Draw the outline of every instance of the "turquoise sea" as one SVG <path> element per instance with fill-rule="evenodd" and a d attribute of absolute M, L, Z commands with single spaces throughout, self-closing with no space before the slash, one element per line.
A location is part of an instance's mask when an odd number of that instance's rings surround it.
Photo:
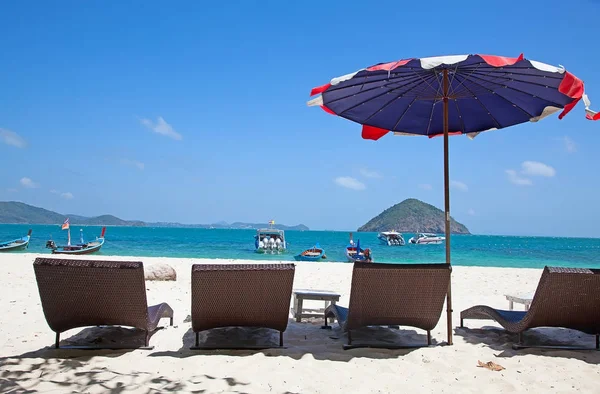
<path fill-rule="evenodd" d="M 344 248 L 348 242 L 348 232 L 319 231 L 286 231 L 288 251 L 280 255 L 267 255 L 254 253 L 254 230 L 237 230 L 135 227 L 107 227 L 105 244 L 97 256 L 110 255 L 153 257 L 212 258 L 265 260 L 293 260 L 293 256 L 318 242 L 325 250 L 328 261 L 345 261 Z M 538 268 L 548 265 L 576 267 L 600 268 L 600 239 L 472 235 L 454 235 L 451 240 L 453 265 Z M 375 262 L 419 263 L 445 262 L 445 245 L 408 245 L 401 247 L 391 247 L 380 244 L 376 233 L 354 233 L 354 240 L 360 239 L 361 246 L 371 248 Z M 0 225 L 0 241 L 6 241 L 26 235 L 28 229 L 33 228 L 32 238 L 27 252 L 51 254 L 45 247 L 46 241 L 51 238 L 58 244 L 66 244 L 66 231 L 62 231 L 59 226 L 31 225 Z M 84 228 L 84 239 L 91 240 L 100 234 L 101 227 L 71 226 L 73 242 L 79 240 L 79 229 Z M 414 234 L 404 233 L 406 241 Z"/>

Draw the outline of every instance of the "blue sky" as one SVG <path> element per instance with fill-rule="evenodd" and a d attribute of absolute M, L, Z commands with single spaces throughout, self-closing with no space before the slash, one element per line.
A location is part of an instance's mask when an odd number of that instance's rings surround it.
<path fill-rule="evenodd" d="M 314 229 L 353 230 L 384 209 L 411 196 L 443 208 L 442 140 L 387 136 L 377 142 L 361 140 L 360 126 L 306 105 L 311 88 L 365 66 L 404 58 L 469 53 L 482 53 L 524 57 L 561 66 L 583 79 L 593 104 L 600 109 L 600 55 L 589 44 L 599 36 L 600 1 L 574 0 L 566 8 L 563 1 L 523 2 L 388 2 L 321 1 L 287 2 L 180 2 L 168 5 L 157 1 L 110 3 L 101 1 L 5 2 L 0 10 L 0 200 L 17 200 L 65 213 L 92 215 L 110 213 L 128 219 L 198 223 L 233 221 L 303 223 Z M 600 206 L 597 202 L 600 189 L 600 124 L 585 120 L 581 103 L 561 122 L 557 117 L 481 135 L 472 141 L 463 136 L 451 138 L 452 215 L 477 233 L 600 236 Z"/>

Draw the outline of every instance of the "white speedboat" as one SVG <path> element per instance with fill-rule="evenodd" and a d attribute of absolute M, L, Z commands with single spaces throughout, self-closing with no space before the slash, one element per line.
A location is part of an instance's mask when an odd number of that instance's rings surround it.
<path fill-rule="evenodd" d="M 405 241 L 402 235 L 402 234 L 392 230 L 393 231 L 381 232 L 379 233 L 377 237 L 378 237 L 382 244 L 390 246 L 403 246 L 405 245 Z"/>
<path fill-rule="evenodd" d="M 416 244 L 440 244 L 445 240 L 445 236 L 439 236 L 435 234 L 429 233 L 418 233 L 413 237 L 409 239 L 409 243 Z"/>
<path fill-rule="evenodd" d="M 272 227 L 274 223 L 270 223 L 272 228 L 264 229 L 258 229 L 255 238 L 255 249 L 257 253 L 268 253 L 272 254 L 284 252 L 287 248 L 284 231 Z"/>

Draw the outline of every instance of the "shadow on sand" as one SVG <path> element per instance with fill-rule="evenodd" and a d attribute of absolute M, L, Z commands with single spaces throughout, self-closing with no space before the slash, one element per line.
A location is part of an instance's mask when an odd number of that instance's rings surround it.
<path fill-rule="evenodd" d="M 303 324 L 290 321 L 288 329 L 284 335 L 284 347 L 279 347 L 279 332 L 263 328 L 234 327 L 208 330 L 200 333 L 200 345 L 213 348 L 225 347 L 217 350 L 191 349 L 195 343 L 195 334 L 190 327 L 184 334 L 180 349 L 173 351 L 158 351 L 149 353 L 149 357 L 173 357 L 182 358 L 213 354 L 236 356 L 248 356 L 261 353 L 268 357 L 281 356 L 298 360 L 307 354 L 311 355 L 317 360 L 325 360 L 347 362 L 356 357 L 380 359 L 397 358 L 408 354 L 417 349 L 388 349 L 384 346 L 398 346 L 425 345 L 428 337 L 423 333 L 418 333 L 414 330 L 393 329 L 384 327 L 369 327 L 359 330 L 353 331 L 353 342 L 368 345 L 364 347 L 342 351 L 347 337 L 336 324 L 332 330 L 322 330 L 319 325 Z M 432 348 L 443 343 L 433 340 Z M 250 345 L 255 349 L 240 349 Z"/>
<path fill-rule="evenodd" d="M 0 393 L 40 393 L 59 388 L 66 392 L 88 392 L 93 385 L 95 390 L 115 394 L 138 390 L 145 392 L 185 392 L 199 393 L 210 392 L 205 388 L 216 383 L 228 388 L 228 392 L 244 392 L 244 386 L 251 384 L 231 376 L 217 377 L 199 373 L 180 381 L 166 375 L 165 369 L 156 369 L 162 372 L 130 372 L 133 368 L 127 367 L 127 374 L 112 366 L 106 359 L 122 357 L 136 349 L 93 349 L 87 350 L 59 349 L 49 346 L 35 351 L 0 358 Z M 279 348 L 279 335 L 277 331 L 259 328 L 245 328 L 235 327 L 205 331 L 200 334 L 201 344 L 211 346 L 275 346 L 259 350 L 190 350 L 195 342 L 195 335 L 189 327 L 183 335 L 179 349 L 162 351 L 142 350 L 147 360 L 152 359 L 156 361 L 145 363 L 141 360 L 140 370 L 152 370 L 148 365 L 164 364 L 161 358 L 167 359 L 224 355 L 242 357 L 251 356 L 260 353 L 267 357 L 287 357 L 297 360 L 308 354 L 319 360 L 347 362 L 355 357 L 379 359 L 397 358 L 408 354 L 416 349 L 402 349 L 394 350 L 375 348 L 365 348 L 342 350 L 346 337 L 336 324 L 332 330 L 320 329 L 321 323 L 299 323 L 291 320 L 284 336 L 284 348 Z M 83 330 L 61 341 L 61 345 L 89 345 L 117 347 L 122 346 L 142 346 L 144 342 L 144 331 L 117 327 L 92 327 Z M 415 331 L 380 327 L 370 327 L 353 332 L 353 341 L 370 344 L 412 345 L 426 343 L 426 335 Z M 169 326 L 164 334 L 174 335 L 177 331 Z M 433 346 L 426 351 L 436 351 Z"/>
<path fill-rule="evenodd" d="M 595 350 L 595 337 L 575 330 L 559 328 L 537 328 L 525 332 L 523 337 L 525 345 L 538 346 L 569 346 L 589 348 L 589 350 L 548 349 L 536 348 L 513 349 L 513 345 L 519 342 L 518 334 L 512 334 L 501 328 L 493 326 L 485 326 L 477 329 L 456 327 L 454 334 L 461 337 L 469 344 L 480 345 L 482 344 L 500 353 L 495 356 L 508 358 L 529 355 L 535 355 L 547 357 L 575 359 L 591 364 L 600 364 L 600 351 Z"/>

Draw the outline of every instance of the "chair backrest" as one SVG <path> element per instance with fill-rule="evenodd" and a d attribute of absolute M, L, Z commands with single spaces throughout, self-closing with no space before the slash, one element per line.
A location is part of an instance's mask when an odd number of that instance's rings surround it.
<path fill-rule="evenodd" d="M 439 321 L 451 278 L 451 267 L 446 264 L 396 264 L 354 263 L 347 325 L 347 329 L 354 329 L 370 325 L 399 325 L 415 327 L 427 330 L 433 329 Z"/>
<path fill-rule="evenodd" d="M 62 332 L 73 328 L 100 325 L 120 325 L 147 329 L 148 314 L 143 264 L 139 262 L 106 261 L 45 258 L 35 258 L 34 269 L 44 314 L 51 329 L 56 332 Z"/>
<path fill-rule="evenodd" d="M 236 326 L 259 327 L 265 327 L 283 331 L 287 328 L 295 268 L 295 264 L 198 264 L 192 266 L 191 312 L 192 328 L 196 332 L 214 328 Z"/>
<path fill-rule="evenodd" d="M 600 334 L 600 269 L 565 268 L 557 267 L 545 267 L 528 312 L 523 321 L 529 328 L 540 327 L 561 327 L 574 329 L 591 334 Z"/>

